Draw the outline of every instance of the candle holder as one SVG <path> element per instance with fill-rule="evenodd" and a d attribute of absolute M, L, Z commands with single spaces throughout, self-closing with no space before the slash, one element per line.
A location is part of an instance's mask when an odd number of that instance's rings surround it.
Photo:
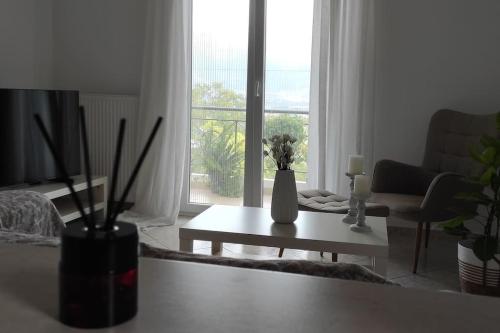
<path fill-rule="evenodd" d="M 366 219 L 365 215 L 366 205 L 366 200 L 370 197 L 370 193 L 361 194 L 357 194 L 353 193 L 352 195 L 357 201 L 357 221 L 356 223 L 351 225 L 350 228 L 352 231 L 359 232 L 369 232 L 371 231 L 371 227 L 367 225 L 365 221 Z"/>
<path fill-rule="evenodd" d="M 347 176 L 351 179 L 350 184 L 350 193 L 349 206 L 348 213 L 344 216 L 342 220 L 344 223 L 351 224 L 355 224 L 357 221 L 358 210 L 357 205 L 357 199 L 353 197 L 354 185 L 354 181 L 356 174 L 346 173 L 346 177 Z"/>

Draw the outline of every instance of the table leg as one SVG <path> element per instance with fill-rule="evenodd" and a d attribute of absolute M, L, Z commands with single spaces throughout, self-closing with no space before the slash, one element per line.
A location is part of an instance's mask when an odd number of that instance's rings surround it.
<path fill-rule="evenodd" d="M 193 252 L 193 240 L 191 239 L 186 239 L 180 238 L 179 240 L 180 244 L 179 249 L 180 247 L 180 251 L 187 252 Z"/>
<path fill-rule="evenodd" d="M 372 259 L 373 269 L 376 273 L 380 275 L 385 277 L 387 273 L 387 264 L 388 260 L 387 257 L 373 257 Z"/>
<path fill-rule="evenodd" d="M 212 247 L 211 251 L 212 255 L 216 255 L 221 253 L 222 249 L 222 242 L 214 241 L 212 241 Z"/>

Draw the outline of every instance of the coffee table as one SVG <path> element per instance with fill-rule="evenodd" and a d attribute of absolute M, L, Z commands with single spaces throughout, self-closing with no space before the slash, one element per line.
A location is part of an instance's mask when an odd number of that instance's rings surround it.
<path fill-rule="evenodd" d="M 364 233 L 354 232 L 350 230 L 349 226 L 341 221 L 343 216 L 339 214 L 299 211 L 297 220 L 292 224 L 279 224 L 273 222 L 269 209 L 253 207 L 242 207 L 214 205 L 181 227 L 179 231 L 180 251 L 193 252 L 193 240 L 212 241 L 212 254 L 219 252 L 223 242 L 250 245 L 317 251 L 367 256 L 372 258 L 372 265 L 375 272 L 385 276 L 387 263 L 388 251 L 387 225 L 385 217 L 366 217 L 367 224 L 371 226 L 372 231 Z"/>

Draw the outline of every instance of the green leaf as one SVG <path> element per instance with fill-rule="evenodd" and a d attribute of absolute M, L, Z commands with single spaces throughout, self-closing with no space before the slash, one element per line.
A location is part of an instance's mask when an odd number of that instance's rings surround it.
<path fill-rule="evenodd" d="M 469 153 L 471 157 L 472 158 L 478 162 L 482 164 L 484 164 L 481 154 L 476 150 L 478 149 L 474 147 L 470 147 L 469 149 Z"/>
<path fill-rule="evenodd" d="M 463 193 L 458 193 L 455 197 L 456 199 L 476 203 L 486 204 L 486 205 L 491 203 L 492 199 L 487 195 L 481 192 L 465 193 L 461 192 Z"/>
<path fill-rule="evenodd" d="M 481 160 L 482 160 L 484 164 L 489 164 L 487 165 L 493 164 L 494 160 L 495 162 L 496 153 L 496 149 L 493 147 L 486 147 L 488 148 L 484 149 L 481 155 Z"/>
<path fill-rule="evenodd" d="M 442 223 L 439 225 L 444 229 L 450 231 L 452 230 L 460 227 L 463 226 L 465 219 L 466 219 L 465 216 L 458 216 L 454 218 L 453 218 Z"/>
<path fill-rule="evenodd" d="M 495 166 L 493 167 L 500 168 L 500 155 L 499 153 L 496 157 L 496 158 L 493 164 Z"/>
<path fill-rule="evenodd" d="M 500 148 L 500 140 L 494 137 L 488 135 L 484 135 L 480 138 L 480 142 L 483 147 L 494 147 L 498 151 Z"/>
<path fill-rule="evenodd" d="M 485 186 L 490 184 L 491 182 L 492 177 L 495 175 L 495 171 L 496 171 L 494 167 L 489 167 L 481 176 L 479 181 L 480 181 L 481 184 Z"/>
<path fill-rule="evenodd" d="M 473 247 L 473 251 L 476 256 L 482 261 L 487 261 L 492 259 L 495 255 L 497 251 L 498 243 L 493 237 L 483 236 L 475 240 Z"/>

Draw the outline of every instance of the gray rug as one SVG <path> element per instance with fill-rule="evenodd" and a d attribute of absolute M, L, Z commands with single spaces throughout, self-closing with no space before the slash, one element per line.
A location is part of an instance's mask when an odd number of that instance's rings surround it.
<path fill-rule="evenodd" d="M 168 226 L 172 226 L 175 222 L 169 221 L 165 218 L 161 217 L 152 217 L 136 213 L 132 211 L 126 211 L 117 216 L 117 220 L 124 222 L 127 222 L 136 224 L 139 230 L 143 231 L 151 228 Z"/>

